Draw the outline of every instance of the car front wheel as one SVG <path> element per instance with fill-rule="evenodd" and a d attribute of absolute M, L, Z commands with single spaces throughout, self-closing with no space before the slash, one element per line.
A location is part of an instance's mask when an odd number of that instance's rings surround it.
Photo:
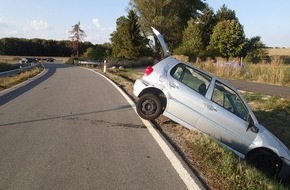
<path fill-rule="evenodd" d="M 277 175 L 281 167 L 281 161 L 278 156 L 277 156 L 269 151 L 265 150 L 260 150 L 250 154 L 247 158 L 248 161 L 252 164 L 258 169 L 270 175 Z"/>
<path fill-rule="evenodd" d="M 137 112 L 141 118 L 145 119 L 146 120 L 151 120 L 149 121 L 156 119 L 160 115 L 162 111 L 162 107 L 161 102 L 159 98 L 152 94 L 144 94 L 138 99 L 137 104 Z"/>

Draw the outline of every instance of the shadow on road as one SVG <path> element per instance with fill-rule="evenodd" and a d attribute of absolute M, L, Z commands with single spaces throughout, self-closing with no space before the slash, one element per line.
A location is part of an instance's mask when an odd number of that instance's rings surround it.
<path fill-rule="evenodd" d="M 29 82 L 23 86 L 22 86 L 2 95 L 0 95 L 0 106 L 1 106 L 7 103 L 21 95 L 30 90 L 36 86 L 43 82 L 49 78 L 55 73 L 57 69 L 64 68 L 72 67 L 73 66 L 62 64 L 44 64 L 44 65 L 47 70 L 47 71 L 45 74 L 38 78 Z"/>

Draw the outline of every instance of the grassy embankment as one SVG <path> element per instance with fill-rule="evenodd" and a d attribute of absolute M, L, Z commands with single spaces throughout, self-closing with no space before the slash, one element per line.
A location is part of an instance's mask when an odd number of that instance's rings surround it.
<path fill-rule="evenodd" d="M 29 71 L 26 71 L 14 76 L 0 78 L 0 91 L 11 87 L 37 75 L 38 74 L 44 69 L 42 68 L 37 67 Z M 7 63 L 1 63 L 0 61 L 0 72 L 6 71 L 9 70 L 18 69 L 19 67 L 20 66 L 15 67 L 15 65 Z"/>
<path fill-rule="evenodd" d="M 11 87 L 24 81 L 30 78 L 35 76 L 43 70 L 42 68 L 36 68 L 32 70 L 24 72 L 18 75 L 9 77 L 1 78 L 0 79 L 0 91 Z M 0 72 L 16 69 L 20 68 L 19 67 L 19 65 L 15 64 L 20 62 L 18 61 L 22 58 L 20 57 L 26 57 L 24 56 L 8 56 L 0 55 Z M 70 58 L 66 57 L 53 57 L 55 58 L 57 62 L 65 62 Z M 47 58 L 45 57 L 38 57 L 41 58 Z M 29 56 L 27 56 L 27 57 L 31 57 Z"/>
<path fill-rule="evenodd" d="M 272 178 L 267 176 L 246 163 L 245 161 L 240 159 L 235 155 L 211 139 L 202 134 L 189 130 L 177 124 L 166 118 L 161 116 L 156 121 L 160 127 L 160 129 L 167 134 L 180 149 L 190 164 L 192 164 L 209 185 L 213 189 L 264 189 L 290 189 L 288 184 L 284 184 Z M 290 100 L 277 97 L 267 96 L 262 94 L 252 93 L 243 93 L 261 123 L 282 140 L 290 148 L 290 133 L 289 126 L 290 120 L 289 116 L 290 112 Z M 114 70 L 106 75 L 122 86 L 128 93 L 132 93 L 132 86 L 135 79 L 140 77 L 144 74 L 130 70 L 118 71 Z"/>

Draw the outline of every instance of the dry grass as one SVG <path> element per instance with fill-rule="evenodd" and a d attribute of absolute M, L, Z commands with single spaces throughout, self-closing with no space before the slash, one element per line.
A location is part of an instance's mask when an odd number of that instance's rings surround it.
<path fill-rule="evenodd" d="M 211 189 L 224 189 L 229 190 L 233 189 L 237 190 L 241 189 L 266 190 L 287 189 L 287 187 L 272 179 L 266 176 L 245 162 L 210 138 L 200 133 L 189 130 L 167 119 L 163 119 L 161 117 L 157 119 L 160 124 L 162 129 L 180 148 L 187 159 L 204 179 Z"/>
<path fill-rule="evenodd" d="M 268 49 L 269 56 L 290 56 L 290 48 L 271 48 L 273 49 Z"/>
<path fill-rule="evenodd" d="M 21 58 L 22 57 L 14 56 L 10 56 L 0 55 L 0 63 L 7 63 L 11 64 L 18 63 Z"/>
<path fill-rule="evenodd" d="M 281 85 L 290 86 L 290 66 L 286 65 L 280 63 L 279 60 L 274 60 L 269 64 L 255 64 L 257 65 L 252 64 L 248 66 L 249 75 L 245 75 L 243 78 L 248 80 L 262 83 L 273 84 Z"/>
<path fill-rule="evenodd" d="M 271 64 L 250 64 L 243 68 L 237 68 L 225 66 L 218 65 L 211 61 L 196 63 L 194 65 L 199 68 L 206 71 L 211 73 L 216 76 L 227 79 L 239 79 L 256 82 L 271 84 L 290 86 L 290 65 L 286 65 L 282 63 L 281 59 L 277 58 L 272 60 Z"/>
<path fill-rule="evenodd" d="M 226 66 L 218 65 L 213 62 L 215 61 L 210 60 L 203 62 L 198 62 L 194 63 L 194 65 L 219 77 L 227 79 L 238 79 L 262 83 L 271 84 L 290 86 L 290 64 L 284 64 L 290 61 L 290 48 L 283 48 L 279 49 L 268 49 L 269 55 L 271 58 L 271 63 L 248 64 L 243 68 L 237 68 Z M 218 60 L 218 62 L 227 62 L 224 60 Z M 239 61 L 233 60 L 235 63 Z"/>
<path fill-rule="evenodd" d="M 32 70 L 24 72 L 21 73 L 15 76 L 7 77 L 0 78 L 0 91 L 4 90 L 5 89 L 9 88 L 26 80 L 35 76 L 40 73 L 43 69 L 44 68 L 42 68 L 37 67 Z"/>

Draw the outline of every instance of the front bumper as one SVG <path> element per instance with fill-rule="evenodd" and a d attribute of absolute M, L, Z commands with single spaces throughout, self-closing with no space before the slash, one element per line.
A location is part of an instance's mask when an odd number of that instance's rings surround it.
<path fill-rule="evenodd" d="M 287 181 L 290 181 L 290 160 L 288 160 L 284 158 L 282 158 L 282 162 L 283 162 L 281 169 L 279 173 L 279 177 Z"/>

